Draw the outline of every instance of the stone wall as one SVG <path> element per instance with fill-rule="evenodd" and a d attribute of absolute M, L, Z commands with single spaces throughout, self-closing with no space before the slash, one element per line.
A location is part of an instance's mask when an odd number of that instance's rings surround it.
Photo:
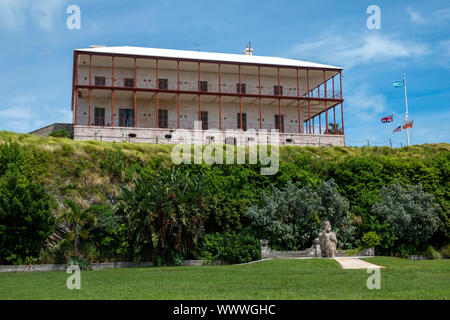
<path fill-rule="evenodd" d="M 161 144 L 176 144 L 185 141 L 179 137 L 176 130 L 170 129 L 144 128 L 114 127 L 74 126 L 74 140 L 91 140 L 123 142 L 139 142 Z M 291 134 L 283 133 L 278 135 L 280 145 L 318 146 L 336 145 L 341 146 L 345 145 L 345 135 L 329 135 Z M 191 137 L 192 143 L 208 144 L 212 142 L 220 143 L 224 143 L 224 141 L 213 140 L 215 135 L 221 134 L 225 137 L 229 133 L 216 130 L 209 130 L 205 131 L 197 130 L 185 130 Z M 249 143 L 249 139 L 254 139 L 259 140 L 261 134 L 256 131 L 234 131 L 234 137 L 230 137 L 226 142 L 231 143 L 235 140 L 237 145 L 244 145 Z M 270 134 L 268 136 L 270 140 Z"/>
<path fill-rule="evenodd" d="M 38 135 L 47 136 L 52 132 L 56 130 L 67 129 L 71 134 L 73 137 L 74 131 L 73 124 L 67 123 L 54 123 L 36 130 L 29 133 L 30 134 L 34 134 Z"/>

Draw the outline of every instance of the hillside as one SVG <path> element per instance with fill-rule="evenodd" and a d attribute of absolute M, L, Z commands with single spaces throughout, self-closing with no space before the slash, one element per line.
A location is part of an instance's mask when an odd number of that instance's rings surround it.
<path fill-rule="evenodd" d="M 41 177 L 47 191 L 58 200 L 65 197 L 69 197 L 81 202 L 86 201 L 91 203 L 103 201 L 119 193 L 121 183 L 131 182 L 136 175 L 136 170 L 132 169 L 137 165 L 146 165 L 157 166 L 166 168 L 172 166 L 171 155 L 172 145 L 160 145 L 137 143 L 113 143 L 98 141 L 78 141 L 62 138 L 54 138 L 0 131 L 0 144 L 10 141 L 16 142 L 27 148 L 35 159 L 36 169 Z M 280 169 L 276 177 L 266 177 L 272 181 L 285 175 L 288 168 L 287 164 L 299 163 L 299 159 L 310 159 L 308 167 L 320 171 L 324 171 L 329 163 L 338 163 L 350 158 L 362 158 L 380 160 L 393 159 L 405 162 L 415 161 L 422 162 L 429 162 L 434 159 L 450 157 L 450 144 L 428 144 L 400 148 L 378 147 L 304 147 L 290 146 L 280 147 Z M 122 170 L 117 174 L 112 174 L 105 164 L 109 160 L 117 162 L 117 168 L 111 170 Z M 121 150 L 124 154 L 116 155 L 106 151 Z"/>

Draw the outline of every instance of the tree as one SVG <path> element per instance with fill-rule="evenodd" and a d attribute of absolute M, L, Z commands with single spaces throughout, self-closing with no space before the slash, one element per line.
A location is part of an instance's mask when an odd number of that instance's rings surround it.
<path fill-rule="evenodd" d="M 312 188 L 308 186 L 300 188 L 295 184 L 288 182 L 284 188 L 280 189 L 273 187 L 271 195 L 264 193 L 260 204 L 250 207 L 247 214 L 252 226 L 261 238 L 267 239 L 272 247 L 282 249 L 303 249 L 309 246 L 320 231 L 320 223 L 319 214 L 321 210 L 320 200 L 316 193 Z"/>
<path fill-rule="evenodd" d="M 342 128 L 341 130 L 339 127 L 339 122 L 338 124 L 337 122 L 335 127 L 334 123 L 330 122 L 328 126 L 328 133 L 331 134 L 339 134 L 339 135 L 343 134 Z"/>
<path fill-rule="evenodd" d="M 199 241 L 204 232 L 204 223 L 208 216 L 210 196 L 206 188 L 206 184 L 202 177 L 191 177 L 188 172 L 183 172 L 179 167 L 174 167 L 161 173 L 157 173 L 148 180 L 144 180 L 140 177 L 136 179 L 134 189 L 128 186 L 124 187 L 120 198 L 119 211 L 126 216 L 133 241 L 133 246 L 135 259 L 139 259 L 151 257 L 154 261 L 158 258 L 163 258 L 167 261 L 171 259 L 175 253 L 184 256 L 196 256 L 198 247 Z"/>
<path fill-rule="evenodd" d="M 96 206 L 91 206 L 86 209 L 81 208 L 76 202 L 70 199 L 68 199 L 63 202 L 69 207 L 59 218 L 60 222 L 64 222 L 71 231 L 69 235 L 74 241 L 74 253 L 77 257 L 80 242 L 80 238 L 87 239 L 88 235 L 88 231 L 90 226 L 96 223 L 96 219 L 95 210 L 97 210 Z"/>
<path fill-rule="evenodd" d="M 53 232 L 55 220 L 50 208 L 50 198 L 40 184 L 29 181 L 19 170 L 15 170 L 9 165 L 9 169 L 5 175 L 0 178 L 0 264 L 21 264 L 25 262 L 30 258 L 38 256 L 40 250 L 44 247 L 46 238 Z"/>
<path fill-rule="evenodd" d="M 421 185 L 414 186 L 408 185 L 404 188 L 399 183 L 394 183 L 390 185 L 383 187 L 380 191 L 381 200 L 373 205 L 371 212 L 381 221 L 386 223 L 391 226 L 398 240 L 396 244 L 399 248 L 406 250 L 410 253 L 417 253 L 427 242 L 433 233 L 437 230 L 439 219 L 438 214 L 439 210 L 438 205 L 434 203 L 433 196 L 427 193 L 423 190 Z"/>

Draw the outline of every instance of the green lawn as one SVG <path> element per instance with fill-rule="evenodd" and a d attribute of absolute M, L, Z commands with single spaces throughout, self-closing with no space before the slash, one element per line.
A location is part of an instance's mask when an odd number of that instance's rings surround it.
<path fill-rule="evenodd" d="M 62 271 L 25 273 L 0 273 L 0 299 L 450 299 L 450 260 L 415 261 L 386 257 L 376 257 L 365 260 L 387 267 L 381 270 L 381 290 L 370 290 L 366 288 L 366 280 L 370 275 L 364 270 L 342 270 L 336 261 L 325 259 L 295 260 L 274 260 L 244 265 L 190 267 L 174 267 L 122 269 L 110 269 L 81 272 L 81 290 L 67 290 L 65 281 L 69 275 Z"/>

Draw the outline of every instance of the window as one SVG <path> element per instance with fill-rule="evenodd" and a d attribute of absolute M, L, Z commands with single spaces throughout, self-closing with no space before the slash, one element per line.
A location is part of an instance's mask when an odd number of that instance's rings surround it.
<path fill-rule="evenodd" d="M 168 79 L 158 79 L 158 88 L 163 90 L 167 90 L 168 88 Z"/>
<path fill-rule="evenodd" d="M 200 113 L 202 125 L 202 130 L 208 130 L 208 112 L 206 111 L 201 111 L 201 115 Z"/>
<path fill-rule="evenodd" d="M 161 128 L 168 128 L 168 110 L 166 109 L 159 109 L 158 112 L 158 127 Z"/>
<path fill-rule="evenodd" d="M 239 93 L 245 94 L 246 92 L 246 85 L 245 83 L 241 83 L 241 87 L 240 89 L 242 90 L 239 90 L 239 83 L 237 83 L 236 86 L 236 92 Z"/>
<path fill-rule="evenodd" d="M 208 85 L 207 81 L 200 81 L 199 86 L 200 84 L 200 91 L 205 92 L 209 91 L 208 90 Z"/>
<path fill-rule="evenodd" d="M 275 129 L 277 129 L 280 131 L 278 132 L 283 132 L 284 128 L 284 115 L 281 115 L 281 129 L 280 127 L 279 114 L 276 114 L 275 117 Z"/>
<path fill-rule="evenodd" d="M 246 113 L 242 113 L 242 130 L 246 131 L 247 129 Z M 240 129 L 241 127 L 241 114 L 239 113 L 237 113 L 237 128 Z"/>
<path fill-rule="evenodd" d="M 278 85 L 275 85 L 274 88 L 274 95 L 278 96 L 279 95 L 283 95 L 283 86 L 278 87 Z"/>
<path fill-rule="evenodd" d="M 124 87 L 128 87 L 130 88 L 134 87 L 134 79 L 132 78 L 125 78 L 124 81 Z"/>
<path fill-rule="evenodd" d="M 103 76 L 95 76 L 95 85 L 98 86 L 105 86 L 105 77 Z"/>
<path fill-rule="evenodd" d="M 94 111 L 94 125 L 97 126 L 104 126 L 105 124 L 105 108 L 98 108 L 96 107 Z"/>
<path fill-rule="evenodd" d="M 120 109 L 119 112 L 119 126 L 122 127 L 133 127 L 134 125 L 134 110 L 132 109 Z"/>

